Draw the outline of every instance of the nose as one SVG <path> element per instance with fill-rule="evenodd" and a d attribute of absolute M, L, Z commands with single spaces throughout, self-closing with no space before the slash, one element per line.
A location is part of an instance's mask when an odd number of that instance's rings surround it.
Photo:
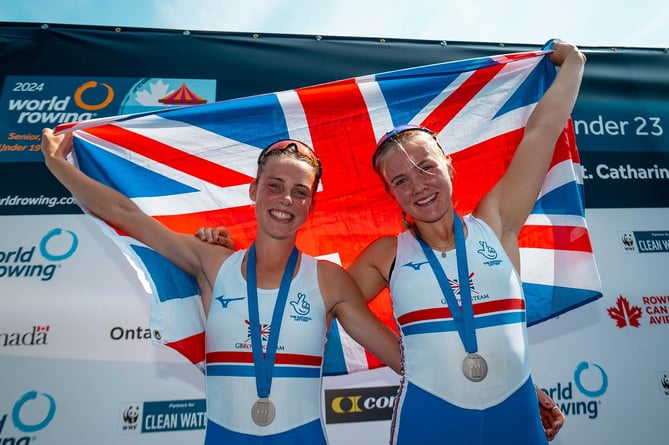
<path fill-rule="evenodd" d="M 289 193 L 284 193 L 286 194 L 281 194 L 283 195 L 279 197 L 279 203 L 284 206 L 290 206 L 292 203 L 292 198 Z"/>
<path fill-rule="evenodd" d="M 418 194 L 424 191 L 427 187 L 423 180 L 421 175 L 415 175 L 410 179 L 411 189 L 413 194 Z"/>

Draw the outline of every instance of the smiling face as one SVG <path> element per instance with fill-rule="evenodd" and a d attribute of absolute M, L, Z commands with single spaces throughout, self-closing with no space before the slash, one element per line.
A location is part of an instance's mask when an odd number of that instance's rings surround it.
<path fill-rule="evenodd" d="M 255 203 L 259 234 L 265 233 L 274 238 L 281 239 L 295 236 L 297 231 L 305 221 L 312 207 L 316 181 L 316 173 L 313 167 L 303 160 L 288 156 L 270 156 L 265 160 L 257 178 L 251 185 L 249 191 L 250 197 Z"/>
<path fill-rule="evenodd" d="M 377 159 L 376 166 L 377 171 L 382 177 L 388 191 L 396 200 L 402 209 L 416 221 L 433 222 L 443 217 L 452 207 L 452 166 L 449 158 L 444 155 L 432 136 L 424 132 L 414 132 L 401 135 L 392 141 L 388 142 L 389 146 Z"/>

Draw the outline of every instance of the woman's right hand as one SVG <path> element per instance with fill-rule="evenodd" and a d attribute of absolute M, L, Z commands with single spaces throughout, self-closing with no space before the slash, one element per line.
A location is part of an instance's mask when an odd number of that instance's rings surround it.
<path fill-rule="evenodd" d="M 555 39 L 553 43 L 550 48 L 553 52 L 550 54 L 549 58 L 553 64 L 557 66 L 561 66 L 568 57 L 576 57 L 580 58 L 582 63 L 585 63 L 586 59 L 585 54 L 580 51 L 576 45 L 556 39 Z"/>
<path fill-rule="evenodd" d="M 211 244 L 219 245 L 235 251 L 235 243 L 229 231 L 223 226 L 218 226 L 220 227 L 210 228 L 200 227 L 195 234 L 195 236 L 204 242 Z"/>
<path fill-rule="evenodd" d="M 46 161 L 47 161 L 51 158 L 61 158 L 65 159 L 72 150 L 73 145 L 72 140 L 73 134 L 70 132 L 58 135 L 55 135 L 52 129 L 48 128 L 42 129 L 41 149 Z"/>

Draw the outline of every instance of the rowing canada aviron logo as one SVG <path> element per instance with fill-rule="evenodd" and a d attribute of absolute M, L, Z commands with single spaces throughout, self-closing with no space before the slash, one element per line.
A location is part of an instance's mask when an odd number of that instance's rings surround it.
<path fill-rule="evenodd" d="M 632 327 L 637 328 L 641 327 L 644 321 L 646 325 L 669 325 L 669 295 L 645 295 L 640 298 L 640 305 L 631 303 L 629 299 L 623 295 L 619 295 L 614 306 L 607 308 L 607 312 L 610 318 L 614 320 L 618 328 Z M 645 315 L 647 320 L 643 319 Z"/>

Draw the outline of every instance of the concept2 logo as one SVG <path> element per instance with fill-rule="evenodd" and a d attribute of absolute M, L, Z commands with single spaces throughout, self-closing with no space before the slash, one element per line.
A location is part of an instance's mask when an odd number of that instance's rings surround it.
<path fill-rule="evenodd" d="M 561 383 L 557 383 L 556 387 L 547 389 L 543 389 L 559 406 L 561 411 L 567 416 L 579 416 L 584 415 L 591 419 L 597 418 L 599 409 L 602 402 L 599 400 L 606 392 L 608 388 L 608 377 L 605 371 L 600 365 L 586 362 L 580 362 L 575 368 L 573 376 L 573 382 Z M 575 386 L 579 393 L 587 398 L 586 400 L 577 400 L 584 398 L 574 394 L 573 386 Z"/>
<path fill-rule="evenodd" d="M 58 265 L 53 263 L 61 262 L 72 256 L 78 248 L 78 238 L 74 232 L 55 227 L 47 233 L 41 240 L 39 244 L 39 253 L 43 259 L 51 264 L 46 264 L 33 257 L 38 246 L 19 246 L 16 250 L 0 251 L 0 278 L 19 278 L 38 277 L 43 281 L 51 281 Z"/>
<path fill-rule="evenodd" d="M 383 420 L 387 420 L 392 417 L 392 413 L 396 398 L 398 387 L 396 386 L 342 389 L 325 390 L 326 423 L 331 424 L 335 423 L 356 422 Z"/>
<path fill-rule="evenodd" d="M 51 395 L 34 391 L 28 391 L 19 398 L 15 403 L 11 412 L 11 419 L 15 429 L 21 433 L 34 433 L 47 427 L 54 418 L 56 410 L 56 404 L 54 399 Z M 0 419 L 0 443 L 5 444 L 29 445 L 37 437 L 25 435 L 21 437 L 15 437 L 3 435 L 8 415 L 4 414 Z"/>

